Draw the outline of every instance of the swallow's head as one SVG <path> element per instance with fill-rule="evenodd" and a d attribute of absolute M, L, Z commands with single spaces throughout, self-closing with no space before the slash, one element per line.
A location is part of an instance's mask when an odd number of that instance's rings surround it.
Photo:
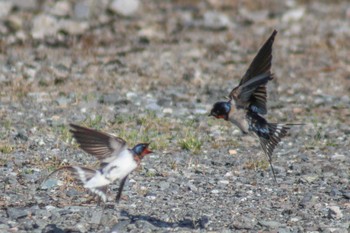
<path fill-rule="evenodd" d="M 217 102 L 214 104 L 212 109 L 209 115 L 210 116 L 214 116 L 216 118 L 221 119 L 228 120 L 229 114 L 231 110 L 231 105 L 230 101 L 226 102 Z"/>
<path fill-rule="evenodd" d="M 138 144 L 132 148 L 132 151 L 137 155 L 142 158 L 146 155 L 150 153 L 152 153 L 152 151 L 148 149 L 148 147 L 150 143 L 141 143 L 139 144 Z"/>

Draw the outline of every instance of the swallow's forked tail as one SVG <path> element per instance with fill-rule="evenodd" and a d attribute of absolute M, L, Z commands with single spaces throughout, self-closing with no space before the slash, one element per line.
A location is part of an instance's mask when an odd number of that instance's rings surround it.
<path fill-rule="evenodd" d="M 281 140 L 287 133 L 290 128 L 293 124 L 285 124 L 267 123 L 268 129 L 268 134 L 260 135 L 259 136 L 260 144 L 265 154 L 267 155 L 269 162 L 274 178 L 276 182 L 276 178 L 275 171 L 272 164 L 272 155 L 274 150 L 277 145 Z"/>
<path fill-rule="evenodd" d="M 73 175 L 79 178 L 79 180 L 83 183 L 84 187 L 85 185 L 90 179 L 96 175 L 96 171 L 92 169 L 84 167 L 74 166 L 64 166 L 54 171 L 48 175 L 45 179 L 45 181 L 49 177 L 58 172 L 63 170 L 67 170 L 73 173 Z M 107 186 L 104 186 L 100 187 L 88 188 L 91 192 L 97 195 L 101 198 L 103 202 L 106 202 L 107 198 L 106 191 L 107 193 Z"/>

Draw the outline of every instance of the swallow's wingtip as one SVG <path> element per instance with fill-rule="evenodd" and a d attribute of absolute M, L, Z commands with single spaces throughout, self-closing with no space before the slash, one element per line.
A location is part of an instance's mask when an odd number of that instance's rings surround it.
<path fill-rule="evenodd" d="M 69 123 L 69 127 L 70 127 L 69 131 L 72 133 L 76 132 L 78 129 L 82 128 L 82 127 L 78 125 L 73 123 Z"/>
<path fill-rule="evenodd" d="M 274 40 L 276 35 L 277 35 L 278 31 L 275 29 L 274 28 L 273 32 L 272 32 L 270 37 L 269 38 L 270 40 Z"/>

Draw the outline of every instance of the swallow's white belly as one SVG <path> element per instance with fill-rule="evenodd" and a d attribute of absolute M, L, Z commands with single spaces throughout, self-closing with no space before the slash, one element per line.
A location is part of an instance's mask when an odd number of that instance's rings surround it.
<path fill-rule="evenodd" d="M 128 150 L 124 150 L 116 159 L 112 161 L 106 166 L 101 170 L 96 171 L 96 174 L 83 186 L 86 188 L 92 188 L 101 187 L 109 184 L 113 182 L 117 179 L 121 179 L 123 178 L 133 171 L 137 166 L 137 164 L 133 157 L 132 153 Z"/>
<path fill-rule="evenodd" d="M 232 110 L 229 115 L 229 121 L 230 121 L 235 125 L 244 133 L 248 133 L 249 131 L 249 126 L 248 122 L 246 118 L 246 110 L 242 109 L 233 109 L 236 107 L 232 106 Z"/>
<path fill-rule="evenodd" d="M 107 179 L 106 178 L 101 172 L 102 171 L 97 170 L 94 176 L 89 180 L 85 183 L 84 187 L 89 189 L 101 187 L 105 186 L 111 183 L 111 181 Z"/>

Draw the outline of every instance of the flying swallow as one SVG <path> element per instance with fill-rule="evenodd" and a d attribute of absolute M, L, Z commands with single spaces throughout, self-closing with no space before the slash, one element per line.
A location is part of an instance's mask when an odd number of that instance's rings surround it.
<path fill-rule="evenodd" d="M 213 116 L 217 118 L 229 121 L 236 125 L 241 131 L 242 133 L 246 134 L 253 131 L 258 137 L 262 148 L 265 154 L 267 155 L 274 178 L 276 182 L 275 172 L 272 163 L 272 155 L 275 148 L 284 136 L 286 136 L 287 132 L 293 124 L 288 124 L 270 123 L 263 117 L 267 112 L 266 101 L 267 103 L 267 97 L 266 86 L 268 82 L 274 78 L 271 72 L 272 52 L 272 48 L 277 31 L 275 29 L 271 35 L 260 49 L 237 86 L 233 88 L 228 97 L 229 101 L 218 102 L 214 104 L 209 116 Z"/>

